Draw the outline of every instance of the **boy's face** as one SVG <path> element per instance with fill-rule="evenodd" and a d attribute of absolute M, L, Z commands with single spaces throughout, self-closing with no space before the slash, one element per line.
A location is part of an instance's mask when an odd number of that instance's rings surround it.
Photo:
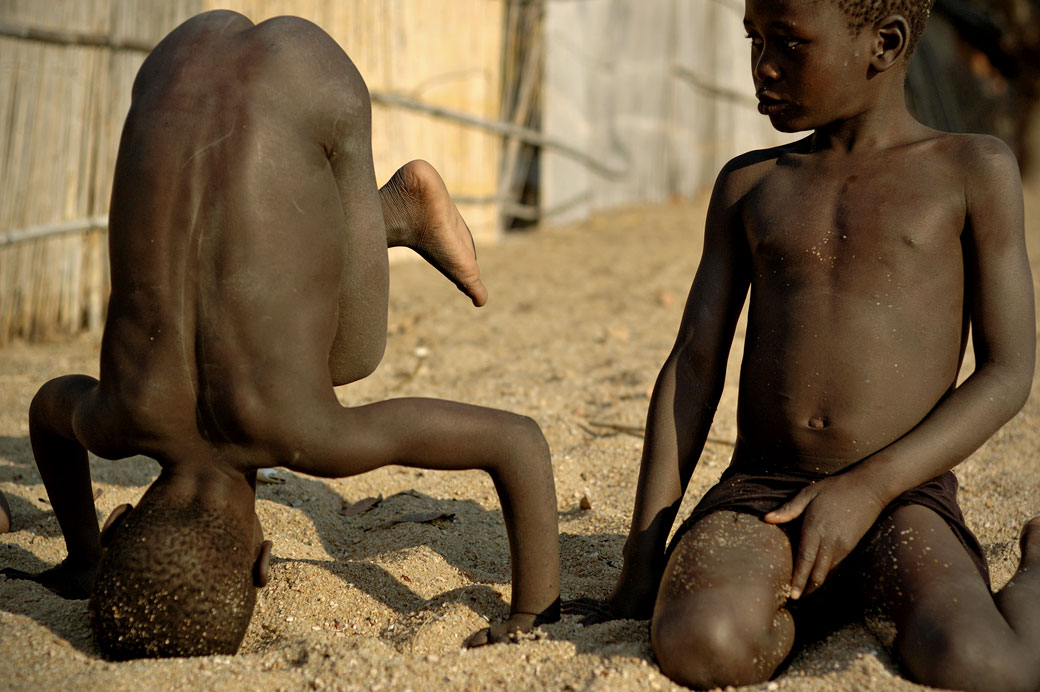
<path fill-rule="evenodd" d="M 831 0 L 746 0 L 745 27 L 751 42 L 752 71 L 761 113 L 768 115 L 774 127 L 784 133 L 815 129 L 858 114 L 865 110 L 869 93 L 871 31 L 865 30 L 856 35 L 850 33 L 846 17 Z"/>

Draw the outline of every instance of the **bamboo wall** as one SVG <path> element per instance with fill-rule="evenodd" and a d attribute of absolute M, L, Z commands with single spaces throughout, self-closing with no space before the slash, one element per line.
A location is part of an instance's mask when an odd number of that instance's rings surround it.
<path fill-rule="evenodd" d="M 107 38 L 123 48 L 75 45 L 0 36 L 0 214 L 0 237 L 11 241 L 12 231 L 38 230 L 66 220 L 101 219 L 107 211 L 114 160 L 134 76 L 147 50 L 183 20 L 201 11 L 220 7 L 240 11 L 257 21 L 282 14 L 294 14 L 313 20 L 331 34 L 356 62 L 371 91 L 394 91 L 428 103 L 493 119 L 499 117 L 503 0 L 451 0 L 450 31 L 446 31 L 445 0 L 0 0 L 0 25 Z M 107 237 L 103 227 L 0 244 L 0 345 L 13 337 L 40 339 L 102 326 L 108 290 Z M 478 241 L 492 237 L 497 227 L 496 191 L 501 144 L 499 136 L 423 113 L 375 104 L 373 108 L 373 147 L 377 177 L 381 184 L 400 165 L 413 158 L 427 158 L 440 170 L 453 194 L 472 202 L 459 205 Z"/>

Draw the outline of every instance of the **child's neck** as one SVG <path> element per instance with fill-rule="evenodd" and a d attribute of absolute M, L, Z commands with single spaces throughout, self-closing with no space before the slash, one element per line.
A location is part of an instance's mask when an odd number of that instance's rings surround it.
<path fill-rule="evenodd" d="M 835 121 L 816 129 L 810 137 L 810 151 L 815 152 L 827 152 L 838 155 L 863 153 L 885 149 L 904 143 L 912 139 L 922 126 L 909 114 L 901 87 L 899 92 L 887 98 L 879 99 L 866 109 L 850 117 Z"/>

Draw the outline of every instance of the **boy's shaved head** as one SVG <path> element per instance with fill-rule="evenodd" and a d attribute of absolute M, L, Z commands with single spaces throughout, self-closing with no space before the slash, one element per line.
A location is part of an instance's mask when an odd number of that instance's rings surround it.
<path fill-rule="evenodd" d="M 908 36 L 907 57 L 911 55 L 919 40 L 930 15 L 934 0 L 834 0 L 841 11 L 848 17 L 850 30 L 857 34 L 868 26 L 890 15 L 899 14 L 905 17 L 910 25 L 910 36 Z"/>
<path fill-rule="evenodd" d="M 246 631 L 255 602 L 251 554 L 224 514 L 204 510 L 199 504 L 175 505 L 157 494 L 146 494 L 138 505 L 115 530 L 101 560 L 88 607 L 95 640 L 103 656 L 113 660 L 147 657 L 186 656 L 235 653 Z"/>

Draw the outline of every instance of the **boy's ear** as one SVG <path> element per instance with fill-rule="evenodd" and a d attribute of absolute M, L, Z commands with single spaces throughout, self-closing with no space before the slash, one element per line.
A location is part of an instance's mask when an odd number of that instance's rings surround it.
<path fill-rule="evenodd" d="M 874 52 L 871 58 L 871 66 L 875 72 L 883 72 L 900 63 L 905 56 L 910 34 L 910 28 L 909 23 L 905 17 L 899 14 L 892 14 L 876 23 L 875 34 Z"/>
<path fill-rule="evenodd" d="M 256 587 L 261 588 L 267 584 L 269 579 L 269 569 L 272 541 L 266 540 L 261 543 L 253 568 L 253 580 Z"/>
<path fill-rule="evenodd" d="M 110 514 L 101 530 L 100 538 L 100 542 L 103 547 L 110 543 L 115 530 L 125 519 L 128 513 L 133 507 L 129 504 L 123 504 L 116 507 Z"/>

